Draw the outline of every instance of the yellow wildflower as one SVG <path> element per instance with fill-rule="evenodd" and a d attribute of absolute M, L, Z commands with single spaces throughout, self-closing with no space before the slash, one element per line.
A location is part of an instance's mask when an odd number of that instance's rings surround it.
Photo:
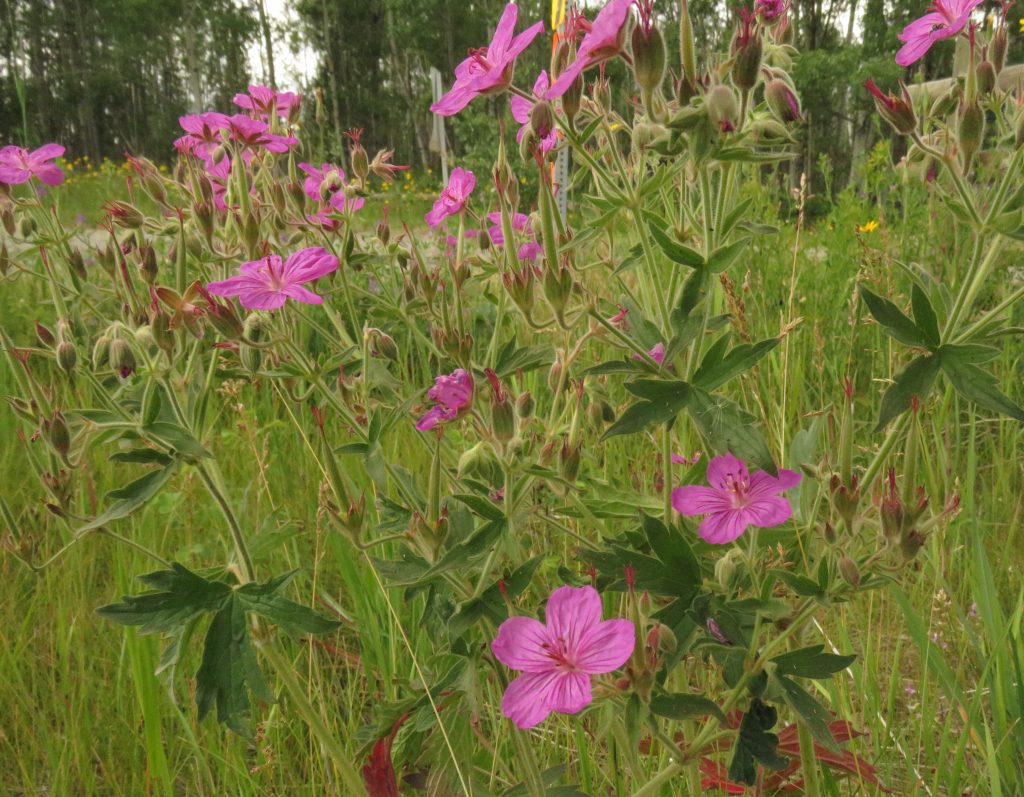
<path fill-rule="evenodd" d="M 875 220 L 870 220 L 862 225 L 858 225 L 856 229 L 858 233 L 869 233 L 873 231 L 878 228 L 879 222 Z"/>

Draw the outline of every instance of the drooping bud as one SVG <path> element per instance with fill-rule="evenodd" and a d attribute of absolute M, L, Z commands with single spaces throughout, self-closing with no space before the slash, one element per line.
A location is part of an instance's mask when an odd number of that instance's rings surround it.
<path fill-rule="evenodd" d="M 40 342 L 43 346 L 48 348 L 53 346 L 56 342 L 56 338 L 52 331 L 46 326 L 37 320 L 35 323 L 35 331 Z"/>
<path fill-rule="evenodd" d="M 117 200 L 111 200 L 102 205 L 102 209 L 106 212 L 109 219 L 116 225 L 125 229 L 138 229 L 145 223 L 145 216 L 135 207 L 129 203 Z"/>
<path fill-rule="evenodd" d="M 136 366 L 136 362 L 133 350 L 128 342 L 120 337 L 116 337 L 110 342 L 109 351 L 109 361 L 112 368 L 120 377 L 126 379 L 134 373 Z"/>
<path fill-rule="evenodd" d="M 788 124 L 798 121 L 803 118 L 799 99 L 789 84 L 784 80 L 777 78 L 772 78 L 765 84 L 764 93 L 766 102 L 775 118 L 784 124 Z"/>
<path fill-rule="evenodd" d="M 581 455 L 581 450 L 579 444 L 571 444 L 566 439 L 560 451 L 559 461 L 560 467 L 560 474 L 566 481 L 573 482 L 576 480 L 579 470 Z"/>
<path fill-rule="evenodd" d="M 97 339 L 92 352 L 92 364 L 94 369 L 100 368 L 108 362 L 109 356 L 109 350 L 111 341 L 109 337 L 104 334 Z"/>
<path fill-rule="evenodd" d="M 904 506 L 896 488 L 895 470 L 890 468 L 888 473 L 889 489 L 888 493 L 884 495 L 881 502 L 880 513 L 883 531 L 886 537 L 891 540 L 899 539 L 902 534 L 905 520 Z"/>
<path fill-rule="evenodd" d="M 46 434 L 47 441 L 53 449 L 60 457 L 66 461 L 68 452 L 70 448 L 70 435 L 66 420 L 58 409 L 51 418 L 43 420 L 43 427 Z"/>
<path fill-rule="evenodd" d="M 540 100 L 533 105 L 530 114 L 530 126 L 538 138 L 542 139 L 550 135 L 555 126 L 555 121 L 551 103 L 545 100 Z"/>
<path fill-rule="evenodd" d="M 705 101 L 709 119 L 717 130 L 724 133 L 732 132 L 737 129 L 739 106 L 734 90 L 723 84 L 715 85 L 707 94 Z"/>
<path fill-rule="evenodd" d="M 865 83 L 865 87 L 874 97 L 876 108 L 881 116 L 901 134 L 905 135 L 914 131 L 917 126 L 917 120 L 913 105 L 905 86 L 901 86 L 903 96 L 898 98 L 891 94 L 886 94 L 869 78 Z"/>
<path fill-rule="evenodd" d="M 908 562 L 915 558 L 920 549 L 925 544 L 926 538 L 922 532 L 912 528 L 900 541 L 900 549 L 905 561 Z"/>
<path fill-rule="evenodd" d="M 77 363 L 77 352 L 76 348 L 72 342 L 65 340 L 58 344 L 56 352 L 56 357 L 58 365 L 66 374 L 70 375 L 73 371 Z"/>
<path fill-rule="evenodd" d="M 158 267 L 154 248 L 149 245 L 145 245 L 140 251 L 142 262 L 140 270 L 146 283 L 150 285 L 155 285 L 158 274 Z"/>
<path fill-rule="evenodd" d="M 525 391 L 516 399 L 516 408 L 518 416 L 524 420 L 532 417 L 535 406 L 535 402 L 530 391 Z"/>

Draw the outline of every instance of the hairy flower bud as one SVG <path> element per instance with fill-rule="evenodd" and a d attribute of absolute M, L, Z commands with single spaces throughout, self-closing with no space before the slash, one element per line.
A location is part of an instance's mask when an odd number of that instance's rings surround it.
<path fill-rule="evenodd" d="M 975 155 L 979 149 L 984 136 L 985 124 L 985 112 L 976 100 L 971 103 L 964 103 L 960 109 L 957 141 L 960 151 L 963 167 L 965 171 L 969 169 Z"/>
<path fill-rule="evenodd" d="M 66 460 L 68 452 L 70 448 L 70 433 L 66 421 L 60 411 L 56 411 L 51 418 L 43 420 L 43 427 L 47 441 L 53 449 L 62 459 Z"/>
<path fill-rule="evenodd" d="M 763 50 L 763 43 L 761 35 L 754 24 L 755 15 L 745 8 L 740 8 L 738 12 L 741 19 L 735 30 L 731 46 L 731 52 L 733 60 L 731 75 L 733 84 L 743 91 L 749 91 L 755 87 L 759 79 Z"/>
<path fill-rule="evenodd" d="M 845 581 L 851 586 L 855 588 L 859 587 L 861 580 L 861 575 L 857 566 L 853 560 L 844 556 L 839 560 L 839 571 Z"/>
<path fill-rule="evenodd" d="M 58 344 L 56 352 L 56 357 L 58 365 L 66 374 L 70 375 L 73 371 L 77 363 L 77 352 L 76 348 L 72 342 L 65 340 Z"/>
<path fill-rule="evenodd" d="M 529 419 L 533 414 L 535 406 L 535 402 L 530 391 L 525 391 L 516 399 L 516 410 L 519 417 L 524 420 Z"/>
<path fill-rule="evenodd" d="M 1005 26 L 1001 24 L 995 32 L 989 46 L 989 54 L 994 70 L 997 75 L 1001 72 L 1005 64 L 1005 59 L 1007 50 L 1008 42 Z"/>
<path fill-rule="evenodd" d="M 130 344 L 121 337 L 116 337 L 110 342 L 109 351 L 109 362 L 113 370 L 122 378 L 127 378 L 134 373 L 136 365 L 135 356 Z"/>
<path fill-rule="evenodd" d="M 720 84 L 715 86 L 707 93 L 705 102 L 709 118 L 717 130 L 724 133 L 736 131 L 737 126 L 739 106 L 734 90 L 725 85 Z"/>
<path fill-rule="evenodd" d="M 976 76 L 978 91 L 980 96 L 985 96 L 992 92 L 996 84 L 996 71 L 993 64 L 987 60 L 983 60 L 976 66 Z"/>
<path fill-rule="evenodd" d="M 900 133 L 905 135 L 914 131 L 917 126 L 917 121 L 909 95 L 905 87 L 901 86 L 903 96 L 899 98 L 884 92 L 869 78 L 864 85 L 874 98 L 876 108 L 881 116 Z"/>
<path fill-rule="evenodd" d="M 101 206 L 108 217 L 114 224 L 125 229 L 138 229 L 144 224 L 145 218 L 141 211 L 131 204 L 123 201 L 111 200 Z"/>
<path fill-rule="evenodd" d="M 240 359 L 244 368 L 254 375 L 258 372 L 262 364 L 262 350 L 252 345 L 247 345 L 246 341 L 257 343 L 263 339 L 267 322 L 266 317 L 260 313 L 253 313 L 246 317 L 243 327 L 244 338 L 239 348 Z"/>
<path fill-rule="evenodd" d="M 652 92 L 659 88 L 664 78 L 666 66 L 666 49 L 664 39 L 657 25 L 652 23 L 646 31 L 644 25 L 640 24 L 636 25 L 633 30 L 631 40 L 633 55 L 633 70 L 638 86 L 645 92 Z"/>
<path fill-rule="evenodd" d="M 551 134 L 555 124 L 554 113 L 550 102 L 542 100 L 535 103 L 530 112 L 530 125 L 536 135 L 541 139 L 546 137 Z"/>
<path fill-rule="evenodd" d="M 561 448 L 559 457 L 560 471 L 560 475 L 567 481 L 574 482 L 578 475 L 581 457 L 581 450 L 578 444 L 571 445 L 566 440 Z"/>
<path fill-rule="evenodd" d="M 802 114 L 799 99 L 793 89 L 784 79 L 772 78 L 765 84 L 764 93 L 766 102 L 775 118 L 784 124 L 789 124 L 802 119 Z"/>

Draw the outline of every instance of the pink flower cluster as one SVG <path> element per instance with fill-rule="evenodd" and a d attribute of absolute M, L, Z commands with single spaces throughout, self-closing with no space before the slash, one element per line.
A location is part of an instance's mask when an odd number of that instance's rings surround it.
<path fill-rule="evenodd" d="M 298 163 L 299 168 L 307 175 L 302 186 L 306 195 L 321 205 L 315 214 L 307 216 L 308 220 L 330 230 L 337 229 L 346 210 L 357 211 L 364 206 L 364 198 L 358 197 L 349 200 L 344 189 L 347 183 L 345 172 L 342 168 L 329 163 L 322 163 L 319 167 L 306 163 Z"/>

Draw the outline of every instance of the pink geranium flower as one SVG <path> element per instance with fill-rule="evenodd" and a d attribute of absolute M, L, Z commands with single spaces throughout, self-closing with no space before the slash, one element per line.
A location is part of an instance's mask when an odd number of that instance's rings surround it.
<path fill-rule="evenodd" d="M 475 186 L 475 175 L 470 171 L 457 167 L 451 173 L 448 184 L 442 191 L 431 211 L 425 214 L 425 219 L 432 228 L 437 226 L 447 217 L 459 213 L 464 207 Z"/>
<path fill-rule="evenodd" d="M 504 245 L 504 234 L 501 225 L 501 216 L 500 212 L 492 212 L 487 215 L 487 219 L 492 225 L 488 228 L 488 234 L 491 241 L 494 245 L 499 247 Z M 527 235 L 533 235 L 530 227 L 529 218 L 526 214 L 518 213 L 513 213 L 511 219 L 511 224 L 514 231 L 521 232 Z"/>
<path fill-rule="evenodd" d="M 560 74 L 555 82 L 544 95 L 547 100 L 561 97 L 583 71 L 615 56 L 622 50 L 629 13 L 634 0 L 609 0 L 591 24 L 580 18 L 574 25 L 586 31 L 578 49 L 576 59 Z"/>
<path fill-rule="evenodd" d="M 338 267 L 338 259 L 320 246 L 300 250 L 284 259 L 276 254 L 242 264 L 239 269 L 240 274 L 223 281 L 210 283 L 206 287 L 209 293 L 221 296 L 237 296 L 241 304 L 249 309 L 270 310 L 280 308 L 288 298 L 311 304 L 321 304 L 323 300 L 321 296 L 303 287 L 303 284 L 335 271 Z"/>
<path fill-rule="evenodd" d="M 237 106 L 250 111 L 255 115 L 267 120 L 272 112 L 282 116 L 288 116 L 293 107 L 298 108 L 301 101 L 300 95 L 290 92 L 280 93 L 266 86 L 248 85 L 249 94 L 239 93 L 234 96 L 233 101 Z"/>
<path fill-rule="evenodd" d="M 201 158 L 209 147 L 218 145 L 222 139 L 222 130 L 230 129 L 230 120 L 227 115 L 215 112 L 186 115 L 179 118 L 179 124 L 187 134 L 175 141 L 175 146 L 179 151 L 197 155 Z"/>
<path fill-rule="evenodd" d="M 981 4 L 982 0 L 935 0 L 930 10 L 922 17 L 907 25 L 898 38 L 905 43 L 897 53 L 895 59 L 900 66 L 907 67 L 921 58 L 936 41 L 957 35 L 967 23 L 973 10 Z"/>
<path fill-rule="evenodd" d="M 451 90 L 430 107 L 432 112 L 448 117 L 459 112 L 475 97 L 505 91 L 511 83 L 515 60 L 518 56 L 544 28 L 543 23 L 538 22 L 517 36 L 513 36 L 518 13 L 516 3 L 509 3 L 505 7 L 492 40 L 488 47 L 472 51 L 455 69 L 456 79 Z"/>
<path fill-rule="evenodd" d="M 299 143 L 295 137 L 278 135 L 270 132 L 267 123 L 242 114 L 236 114 L 228 118 L 230 133 L 230 139 L 237 142 L 250 149 L 261 149 L 278 154 L 287 152 L 291 147 Z"/>
<path fill-rule="evenodd" d="M 472 376 L 463 369 L 458 369 L 447 375 L 436 376 L 434 386 L 430 388 L 426 396 L 436 403 L 416 424 L 416 428 L 421 431 L 428 431 L 443 423 L 456 419 L 471 403 L 474 387 Z"/>
<path fill-rule="evenodd" d="M 509 684 L 502 701 L 502 712 L 520 728 L 530 728 L 545 720 L 551 712 L 576 714 L 592 702 L 591 676 L 610 672 L 622 666 L 631 657 L 635 643 L 635 630 L 631 621 L 623 619 L 601 620 L 602 608 L 599 594 L 591 587 L 578 588 L 563 586 L 553 592 L 547 603 L 545 624 L 526 616 L 511 617 L 502 624 L 492 644 L 492 652 L 501 663 L 523 673 Z"/>
<path fill-rule="evenodd" d="M 789 501 L 777 494 L 798 484 L 801 479 L 800 473 L 780 468 L 778 477 L 773 477 L 762 470 L 750 475 L 744 462 L 730 454 L 713 457 L 708 466 L 707 475 L 710 487 L 690 485 L 677 488 L 672 492 L 672 506 L 682 515 L 705 515 L 698 532 L 708 543 L 723 544 L 735 540 L 745 532 L 748 526 L 769 527 L 779 525 L 790 518 L 792 511 Z"/>
<path fill-rule="evenodd" d="M 513 95 L 510 100 L 511 110 L 513 117 L 521 126 L 516 135 L 516 141 L 520 143 L 529 128 L 531 112 L 535 103 L 518 95 Z M 553 127 L 539 138 L 539 148 L 541 152 L 546 153 L 553 149 L 557 144 L 557 130 Z M 534 96 L 542 97 L 549 87 L 549 78 L 546 71 L 542 70 L 535 82 L 533 89 Z M 536 131 L 540 137 L 541 131 Z"/>
<path fill-rule="evenodd" d="M 56 164 L 48 162 L 63 155 L 66 150 L 63 146 L 51 142 L 33 151 L 12 145 L 0 148 L 0 182 L 12 185 L 24 183 L 35 177 L 46 185 L 55 186 L 63 182 L 64 174 Z"/>
<path fill-rule="evenodd" d="M 647 356 L 654 360 L 658 365 L 662 365 L 664 361 L 666 353 L 666 347 L 663 342 L 659 342 L 647 352 Z M 642 360 L 643 358 L 638 354 L 634 353 L 632 358 Z"/>

